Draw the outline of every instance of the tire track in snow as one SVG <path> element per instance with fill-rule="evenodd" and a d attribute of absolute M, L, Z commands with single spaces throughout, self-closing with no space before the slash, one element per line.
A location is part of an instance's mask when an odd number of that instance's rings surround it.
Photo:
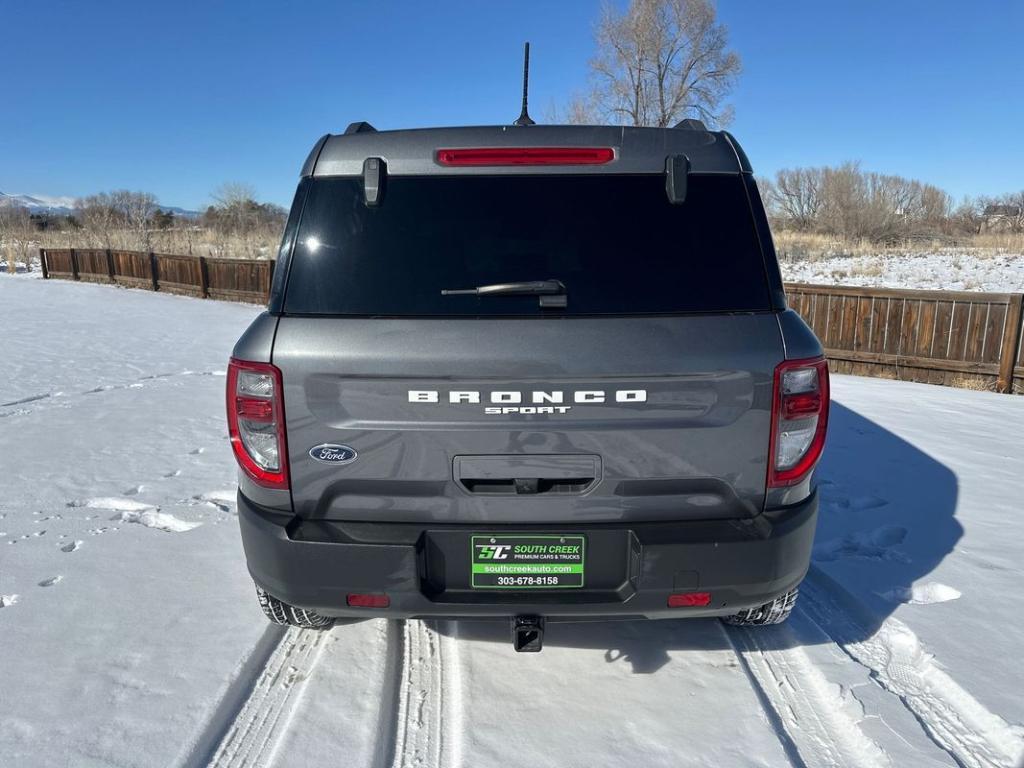
<path fill-rule="evenodd" d="M 460 644 L 457 621 L 447 621 L 447 632 L 439 636 L 442 663 L 441 674 L 442 706 L 439 713 L 441 739 L 439 768 L 459 768 L 462 764 L 463 703 L 462 692 L 462 667 L 459 650 Z"/>
<path fill-rule="evenodd" d="M 879 686 L 899 699 L 914 716 L 930 739 L 963 768 L 1010 768 L 1024 764 L 1024 728 L 1011 725 L 987 709 L 936 664 L 922 647 L 915 633 L 898 619 L 886 618 L 872 635 L 865 629 L 870 623 L 857 618 L 862 611 L 846 591 L 813 565 L 802 589 L 803 603 L 797 607 L 853 660 L 864 667 Z"/>
<path fill-rule="evenodd" d="M 461 667 L 459 663 L 457 629 L 454 622 L 448 622 L 446 634 L 439 633 L 432 621 L 387 621 L 378 721 L 365 726 L 377 732 L 374 764 L 384 768 L 458 768 L 461 764 Z M 269 646 L 254 653 L 252 668 L 230 687 L 212 721 L 213 732 L 202 738 L 185 765 L 206 765 L 212 768 L 232 768 L 273 765 L 278 748 L 299 705 L 305 682 L 314 674 L 329 633 L 290 627 L 277 637 L 278 627 L 271 627 Z"/>
<path fill-rule="evenodd" d="M 768 716 L 790 761 L 800 768 L 886 768 L 892 762 L 844 710 L 845 704 L 837 687 L 831 684 L 809 659 L 792 631 L 786 626 L 748 628 L 722 627 Z"/>
<path fill-rule="evenodd" d="M 403 688 L 403 667 L 405 620 L 387 620 L 385 627 L 385 658 L 383 668 L 382 694 L 378 717 L 378 731 L 373 765 L 377 768 L 390 768 L 395 761 L 398 721 L 399 702 Z"/>
<path fill-rule="evenodd" d="M 254 682 L 263 671 L 268 661 L 279 645 L 286 632 L 286 627 L 268 623 L 262 635 L 249 655 L 243 662 L 239 671 L 229 684 L 202 732 L 182 764 L 188 768 L 198 768 L 208 765 L 224 737 L 242 709 L 253 690 Z"/>
<path fill-rule="evenodd" d="M 52 397 L 53 393 L 46 393 L 42 394 L 38 394 L 30 396 L 4 403 L 0 403 L 0 407 L 8 407 L 35 402 Z"/>
<path fill-rule="evenodd" d="M 273 762 L 277 746 L 280 742 L 303 691 L 305 681 L 313 673 L 329 632 L 291 627 L 286 630 L 264 666 L 258 672 L 249 695 L 242 703 L 234 718 L 222 731 L 224 735 L 208 765 L 212 768 L 237 768 L 243 766 L 269 766 Z"/>
<path fill-rule="evenodd" d="M 183 370 L 178 372 L 170 372 L 145 375 L 127 383 L 98 385 L 89 389 L 72 392 L 61 391 L 40 393 L 7 402 L 0 403 L 0 408 L 5 408 L 45 401 L 60 401 L 65 407 L 69 407 L 68 398 L 76 398 L 82 396 L 103 393 L 120 390 L 137 389 L 145 387 L 152 383 L 170 379 L 195 376 L 224 376 L 225 372 L 220 370 L 208 371 Z M 11 416 L 26 415 L 38 409 L 30 408 L 17 408 L 17 409 L 0 413 L 0 418 Z"/>
<path fill-rule="evenodd" d="M 460 670 L 457 655 L 457 638 L 441 636 L 432 623 L 418 620 L 403 621 L 401 649 L 401 667 L 395 713 L 394 744 L 391 768 L 457 768 L 461 763 L 459 735 L 461 718 Z"/>

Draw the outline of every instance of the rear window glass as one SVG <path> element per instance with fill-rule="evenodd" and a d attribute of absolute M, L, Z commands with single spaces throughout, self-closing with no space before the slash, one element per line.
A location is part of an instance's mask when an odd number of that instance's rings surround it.
<path fill-rule="evenodd" d="M 667 201 L 664 176 L 577 175 L 573 176 L 467 176 L 389 177 L 382 206 L 366 207 L 360 178 L 338 177 L 311 180 L 288 276 L 284 312 L 296 314 L 417 316 L 528 316 L 553 312 L 539 308 L 538 296 L 441 295 L 442 289 L 461 289 L 500 283 L 556 279 L 567 287 L 567 308 L 553 311 L 561 315 L 676 313 L 768 310 L 770 302 L 764 265 L 742 179 L 738 175 L 690 176 L 686 201 L 676 206 Z"/>

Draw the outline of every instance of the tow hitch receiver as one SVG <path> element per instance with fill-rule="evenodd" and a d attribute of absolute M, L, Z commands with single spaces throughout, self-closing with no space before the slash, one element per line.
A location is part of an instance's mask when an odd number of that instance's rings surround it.
<path fill-rule="evenodd" d="M 544 626 L 544 618 L 539 616 L 518 616 L 513 619 L 513 643 L 515 652 L 540 652 L 543 646 Z"/>

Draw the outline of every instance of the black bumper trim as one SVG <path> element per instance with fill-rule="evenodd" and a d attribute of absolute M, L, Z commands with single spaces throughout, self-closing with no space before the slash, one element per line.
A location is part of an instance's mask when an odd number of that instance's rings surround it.
<path fill-rule="evenodd" d="M 328 615 L 403 618 L 430 617 L 505 617 L 532 613 L 554 619 L 621 618 L 670 618 L 723 615 L 760 605 L 793 588 L 804 578 L 809 562 L 819 504 L 816 492 L 799 504 L 770 512 L 753 519 L 667 522 L 500 526 L 503 530 L 538 532 L 546 530 L 609 536 L 619 532 L 638 545 L 628 556 L 636 561 L 607 567 L 621 568 L 618 587 L 592 591 L 495 593 L 448 588 L 428 550 L 437 549 L 436 543 L 483 530 L 480 525 L 395 524 L 307 521 L 261 509 L 239 493 L 238 510 L 243 543 L 250 573 L 259 585 L 283 601 Z M 713 603 L 703 608 L 667 609 L 668 594 L 683 591 L 710 591 Z M 345 600 L 350 592 L 388 593 L 391 607 L 383 610 L 350 609 Z M 489 533 L 499 526 L 483 525 Z"/>

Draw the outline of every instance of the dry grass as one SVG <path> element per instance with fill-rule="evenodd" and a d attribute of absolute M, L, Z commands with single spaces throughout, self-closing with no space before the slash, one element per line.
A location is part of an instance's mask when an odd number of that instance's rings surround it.
<path fill-rule="evenodd" d="M 900 255 L 956 249 L 953 266 L 960 268 L 955 260 L 965 256 L 985 258 L 1005 254 L 1024 254 L 1024 233 L 987 233 L 953 239 L 923 240 L 888 246 L 865 240 L 850 241 L 819 234 L 781 230 L 772 232 L 776 248 L 781 261 L 818 261 L 829 258 L 880 255 Z M 282 235 L 277 230 L 254 233 L 244 237 L 238 235 L 228 236 L 197 228 L 151 231 L 151 250 L 164 253 L 234 258 L 274 258 Z M 38 263 L 38 248 L 105 247 L 104 243 L 96 242 L 83 230 L 40 232 L 30 254 L 30 261 Z M 113 233 L 111 247 L 129 250 L 140 250 L 137 235 L 131 231 Z M 861 268 L 851 266 L 847 274 L 875 276 L 883 270 L 879 264 Z"/>
<path fill-rule="evenodd" d="M 984 233 L 973 236 L 966 241 L 967 247 L 990 249 L 1010 253 L 1024 253 L 1024 233 L 1002 232 L 1004 233 Z"/>
<path fill-rule="evenodd" d="M 246 236 L 236 235 L 221 235 L 211 231 L 194 228 L 150 231 L 149 250 L 160 253 L 246 259 L 265 259 L 274 258 L 280 243 L 281 233 L 277 231 L 258 232 Z M 38 248 L 105 248 L 108 244 L 96 240 L 83 230 L 39 232 L 24 257 L 18 252 L 13 258 L 17 261 L 26 261 L 32 269 L 39 263 Z M 109 244 L 113 249 L 130 250 L 144 250 L 135 232 L 113 232 Z M 0 255 L 12 258 L 0 247 Z"/>
<path fill-rule="evenodd" d="M 960 376 L 955 376 L 949 380 L 949 385 L 958 388 L 967 389 L 977 391 L 983 391 L 996 392 L 996 382 L 985 377 L 980 376 L 962 375 Z"/>
<path fill-rule="evenodd" d="M 851 271 L 852 274 L 866 277 L 881 277 L 885 272 L 884 266 L 880 263 L 876 262 L 874 263 L 869 263 L 855 267 Z"/>
<path fill-rule="evenodd" d="M 849 256 L 864 255 L 878 251 L 876 246 L 864 240 L 854 242 L 846 241 L 826 235 L 783 230 L 772 232 L 778 257 L 783 260 L 819 260 L 835 256 Z"/>
<path fill-rule="evenodd" d="M 836 257 L 852 257 L 882 254 L 897 255 L 947 250 L 952 248 L 982 257 L 1004 254 L 1024 254 L 1024 233 L 986 233 L 952 238 L 918 239 L 889 246 L 862 239 L 853 241 L 820 234 L 781 230 L 775 230 L 773 237 L 780 261 L 815 261 Z"/>

